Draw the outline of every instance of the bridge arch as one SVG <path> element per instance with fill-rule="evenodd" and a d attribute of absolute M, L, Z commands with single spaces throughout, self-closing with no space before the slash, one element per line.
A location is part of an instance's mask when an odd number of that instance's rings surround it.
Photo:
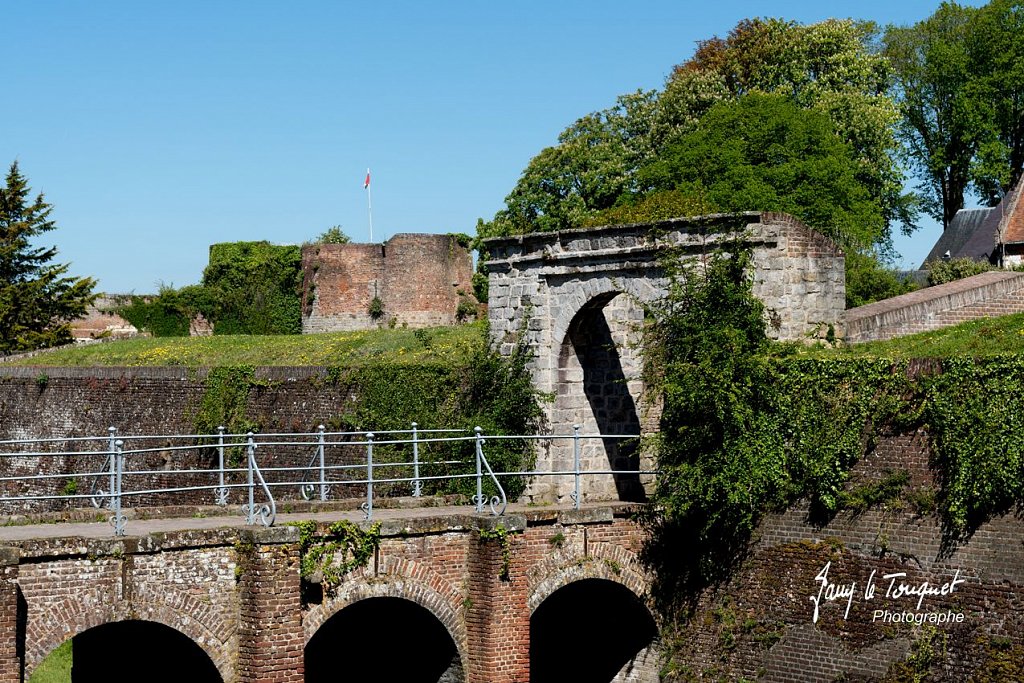
<path fill-rule="evenodd" d="M 530 680 L 538 683 L 566 680 L 584 680 L 644 683 L 658 681 L 659 654 L 656 640 L 657 630 L 649 602 L 649 577 L 642 569 L 636 556 L 623 548 L 604 543 L 590 543 L 585 555 L 582 542 L 562 549 L 528 572 L 530 624 Z M 600 654 L 573 662 L 560 654 L 581 649 Z"/>
<path fill-rule="evenodd" d="M 167 594 L 167 600 L 179 606 L 156 602 L 135 601 L 120 608 L 82 604 L 77 595 L 67 597 L 34 614 L 30 613 L 26 627 L 26 640 L 29 645 L 25 654 L 26 676 L 47 656 L 64 642 L 88 630 L 111 624 L 129 621 L 139 621 L 158 624 L 183 635 L 204 651 L 225 681 L 232 679 L 233 669 L 228 652 L 229 640 L 236 632 L 226 624 L 219 624 L 208 618 L 209 607 L 188 595 L 176 592 Z"/>
<path fill-rule="evenodd" d="M 416 618 L 416 610 L 405 610 L 397 601 L 410 603 L 432 617 L 450 638 L 460 665 L 462 680 L 466 680 L 469 666 L 468 641 L 463 612 L 462 595 L 442 577 L 428 567 L 416 562 L 382 556 L 378 574 L 369 569 L 349 575 L 322 604 L 310 609 L 304 618 L 303 624 L 307 649 L 324 626 L 347 608 L 369 601 L 403 611 L 406 615 Z"/>
<path fill-rule="evenodd" d="M 161 678 L 191 681 L 195 683 L 220 683 L 231 680 L 226 659 L 222 656 L 220 661 L 215 661 L 215 656 L 225 654 L 220 650 L 213 652 L 182 631 L 159 621 L 129 617 L 125 619 L 101 620 L 97 624 L 58 636 L 58 642 L 42 652 L 38 660 L 25 663 L 25 681 L 62 644 L 71 641 L 73 660 L 72 681 L 108 680 L 113 682 L 138 680 L 157 661 L 161 662 Z"/>

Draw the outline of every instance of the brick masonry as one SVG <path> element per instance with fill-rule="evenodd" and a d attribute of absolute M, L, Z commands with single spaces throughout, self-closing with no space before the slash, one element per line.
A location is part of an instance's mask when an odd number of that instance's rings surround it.
<path fill-rule="evenodd" d="M 547 419 L 555 434 L 571 434 L 574 423 L 580 425 L 582 433 L 636 433 L 642 425 L 656 423 L 656 409 L 641 404 L 640 365 L 636 343 L 644 305 L 663 296 L 667 285 L 661 261 L 668 248 L 679 250 L 680 258 L 694 260 L 728 240 L 740 239 L 753 250 L 753 292 L 767 305 L 770 335 L 781 340 L 797 340 L 826 335 L 830 327 L 839 333 L 845 302 L 844 258 L 838 248 L 826 238 L 784 214 L 746 213 L 670 220 L 661 223 L 593 228 L 488 239 L 483 248 L 489 255 L 489 316 L 492 337 L 504 353 L 510 353 L 520 333 L 535 356 L 531 366 L 535 387 L 556 397 L 547 407 Z M 649 483 L 641 478 L 609 475 L 603 479 L 589 478 L 585 494 L 591 498 L 636 500 Z M 612 442 L 585 452 L 583 459 L 604 469 L 646 469 L 650 464 Z M 571 442 L 557 441 L 542 453 L 537 468 L 550 471 L 569 469 L 573 456 Z M 571 476 L 552 485 L 536 487 L 529 493 L 538 500 L 566 501 L 571 488 Z"/>
<path fill-rule="evenodd" d="M 1000 652 L 1018 658 L 1024 651 L 1024 522 L 1010 513 L 992 518 L 963 542 L 947 542 L 935 513 L 918 513 L 909 504 L 895 502 L 858 513 L 844 512 L 820 527 L 809 523 L 806 504 L 767 517 L 760 526 L 755 544 L 731 581 L 700 596 L 696 614 L 680 635 L 692 645 L 676 656 L 683 670 L 730 680 L 742 678 L 784 682 L 881 681 L 914 652 L 914 642 L 929 634 L 929 626 L 887 622 L 875 618 L 876 611 L 923 613 L 963 612 L 964 622 L 938 625 L 938 651 L 926 681 L 1013 680 L 993 673 Z M 889 471 L 906 470 L 910 475 L 910 491 L 937 491 L 934 472 L 929 468 L 929 436 L 923 431 L 888 434 L 853 470 L 850 486 L 879 480 Z M 907 573 L 901 580 L 918 587 L 925 580 L 938 587 L 958 574 L 965 581 L 950 595 L 927 597 L 919 611 L 914 596 L 897 599 L 885 596 L 890 580 L 881 578 L 886 574 Z M 847 617 L 847 599 L 822 604 L 818 622 L 814 623 L 812 598 L 822 585 L 816 578 L 828 562 L 830 581 L 857 584 Z M 863 595 L 871 578 L 878 589 L 870 601 Z"/>
<path fill-rule="evenodd" d="M 225 681 L 303 681 L 303 648 L 323 623 L 353 603 L 382 596 L 416 602 L 441 622 L 456 644 L 458 659 L 451 679 L 479 683 L 528 681 L 530 614 L 559 588 L 581 578 L 597 578 L 627 587 L 640 599 L 646 599 L 649 582 L 636 557 L 642 535 L 638 527 L 610 507 L 577 512 L 538 511 L 499 520 L 474 516 L 424 517 L 384 525 L 379 551 L 367 566 L 349 573 L 338 587 L 315 601 L 302 589 L 298 571 L 298 530 L 291 526 L 259 530 L 215 530 L 171 533 L 106 541 L 76 538 L 24 541 L 0 551 L 4 569 L 0 608 L 0 680 L 20 681 L 22 665 L 27 678 L 44 657 L 66 639 L 93 627 L 130 618 L 161 623 L 186 635 L 210 657 Z M 614 680 L 652 683 L 658 679 L 654 647 Z M 494 528 L 498 522 L 511 532 L 508 578 L 501 577 L 503 561 L 500 542 L 480 539 L 479 528 Z M 398 634 L 401 624 L 394 624 L 392 637 L 415 638 L 416 634 Z"/>
<path fill-rule="evenodd" d="M 926 288 L 871 304 L 848 310 L 845 317 L 845 340 L 851 343 L 881 340 L 949 327 L 966 321 L 1024 312 L 1024 273 L 999 271 L 991 271 L 948 283 Z"/>
<path fill-rule="evenodd" d="M 303 288 L 303 333 L 369 329 L 391 324 L 419 327 L 455 324 L 460 301 L 476 302 L 472 297 L 472 259 L 468 248 L 459 245 L 456 237 L 450 235 L 398 234 L 382 244 L 315 244 L 302 248 Z M 374 296 L 383 302 L 384 315 L 376 320 L 368 312 Z"/>
<path fill-rule="evenodd" d="M 102 541 L 77 538 L 24 541 L 0 550 L 0 633 L 0 680 L 20 681 L 20 666 L 29 674 L 47 653 L 69 637 L 100 624 L 129 619 L 155 621 L 180 631 L 204 650 L 227 681 L 302 680 L 303 647 L 331 617 L 357 602 L 385 596 L 414 602 L 435 617 L 452 638 L 458 655 L 449 679 L 492 683 L 529 681 L 530 617 L 562 588 L 592 578 L 621 586 L 650 605 L 652 578 L 640 559 L 645 534 L 620 504 L 574 511 L 538 507 L 500 518 L 471 515 L 415 515 L 383 523 L 379 550 L 366 566 L 348 574 L 336 589 L 316 597 L 298 581 L 297 529 L 191 531 Z M 874 610 L 917 613 L 916 598 L 887 598 L 885 574 L 904 572 L 908 584 L 949 582 L 955 574 L 965 581 L 952 594 L 926 597 L 921 612 L 963 612 L 964 622 L 936 626 L 938 655 L 931 680 L 964 681 L 993 671 L 998 658 L 1024 653 L 1024 522 L 1012 514 L 994 517 L 959 544 L 947 542 L 935 513 L 918 512 L 908 503 L 894 502 L 858 513 L 843 512 L 820 526 L 810 524 L 805 504 L 765 517 L 753 546 L 729 581 L 696 597 L 695 615 L 681 627 L 686 649 L 674 653 L 676 671 L 725 680 L 801 681 L 881 680 L 915 651 L 915 642 L 930 634 L 927 626 L 877 622 Z M 850 486 L 876 481 L 895 469 L 908 471 L 911 489 L 924 493 L 938 486 L 929 464 L 930 444 L 927 432 L 887 433 L 852 472 Z M 858 584 L 847 616 L 845 600 L 822 603 L 818 622 L 812 618 L 819 574 L 828 562 L 831 581 Z M 662 645 L 654 641 L 622 670 L 615 681 L 658 681 Z M 507 577 L 501 542 L 482 538 L 479 529 L 495 529 L 499 523 L 509 532 Z M 878 595 L 870 601 L 862 596 L 873 571 Z"/>

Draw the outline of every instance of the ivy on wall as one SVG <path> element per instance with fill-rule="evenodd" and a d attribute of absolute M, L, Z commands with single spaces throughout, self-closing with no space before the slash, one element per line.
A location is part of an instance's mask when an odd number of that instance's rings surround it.
<path fill-rule="evenodd" d="M 987 519 L 1024 505 L 1024 358 L 949 359 L 927 368 L 913 368 L 905 361 L 863 358 L 812 359 L 796 354 L 794 347 L 768 342 L 764 329 L 764 312 L 751 291 L 748 253 L 735 244 L 675 271 L 667 299 L 651 307 L 645 341 L 646 385 L 664 399 L 660 430 L 652 444 L 661 472 L 648 521 L 654 531 L 645 553 L 662 584 L 654 591 L 670 614 L 686 608 L 703 587 L 726 579 L 746 554 L 753 532 L 764 515 L 806 499 L 810 505 L 811 521 L 823 523 L 844 508 L 856 511 L 907 493 L 907 473 L 892 473 L 870 487 L 848 487 L 851 469 L 873 447 L 882 431 L 925 428 L 932 437 L 932 463 L 939 481 L 939 492 L 921 509 L 936 508 L 948 543 L 961 541 Z M 691 549 L 681 557 L 679 547 Z"/>
<path fill-rule="evenodd" d="M 209 264 L 204 271 L 202 283 L 181 288 L 163 287 L 156 297 L 130 297 L 128 303 L 119 307 L 117 312 L 139 329 L 157 336 L 188 336 L 190 320 L 200 314 L 214 324 L 214 334 L 297 334 L 301 332 L 301 247 L 294 245 L 274 245 L 264 241 L 213 244 L 210 248 Z"/>

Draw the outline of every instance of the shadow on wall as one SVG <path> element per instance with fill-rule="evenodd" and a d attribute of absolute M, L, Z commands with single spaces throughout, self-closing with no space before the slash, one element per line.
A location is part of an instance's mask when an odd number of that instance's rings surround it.
<path fill-rule="evenodd" d="M 583 389 L 600 433 L 605 434 L 639 434 L 641 428 L 635 401 L 629 391 L 620 356 L 613 335 L 604 314 L 604 308 L 617 293 L 597 298 L 582 308 L 572 321 L 567 337 L 583 371 Z M 604 439 L 603 443 L 610 470 L 638 470 L 640 465 L 638 444 L 635 440 Z M 638 474 L 615 474 L 613 477 L 619 501 L 644 502 L 647 498 Z"/>

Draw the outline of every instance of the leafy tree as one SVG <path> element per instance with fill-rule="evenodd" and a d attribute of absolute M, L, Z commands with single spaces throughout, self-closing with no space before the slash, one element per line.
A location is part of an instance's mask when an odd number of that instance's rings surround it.
<path fill-rule="evenodd" d="M 638 171 L 640 186 L 654 190 L 682 190 L 705 198 L 710 205 L 721 211 L 762 210 L 788 212 L 838 241 L 843 247 L 864 249 L 885 238 L 885 222 L 879 204 L 872 200 L 871 190 L 859 172 L 860 166 L 850 146 L 837 136 L 826 114 L 801 109 L 787 97 L 754 93 L 733 102 L 723 102 L 713 107 L 702 119 L 697 129 L 668 146 L 654 163 Z"/>
<path fill-rule="evenodd" d="M 986 106 L 985 110 L 991 114 L 987 136 L 980 146 L 972 171 L 972 179 L 980 195 L 991 204 L 996 204 L 1000 197 L 1024 176 L 1024 4 L 1017 0 L 993 0 L 980 9 L 975 19 L 971 42 L 975 47 L 976 56 L 974 63 Z"/>
<path fill-rule="evenodd" d="M 881 245 L 887 243 L 889 222 L 900 221 L 909 226 L 913 218 L 913 203 L 901 194 L 902 181 L 896 160 L 898 146 L 891 129 L 898 115 L 887 93 L 890 71 L 874 46 L 876 27 L 871 23 L 833 20 L 805 26 L 779 19 L 741 21 L 728 37 L 703 41 L 692 59 L 676 67 L 661 93 L 638 92 L 621 97 L 614 108 L 586 116 L 562 133 L 557 146 L 546 149 L 533 159 L 494 220 L 479 225 L 481 237 L 563 229 L 603 222 L 662 218 L 673 207 L 684 210 L 694 204 L 693 197 L 644 184 L 638 174 L 679 145 L 679 141 L 703 126 L 703 118 L 719 103 L 737 101 L 751 94 L 772 94 L 787 97 L 802 110 L 816 112 L 833 120 L 834 132 L 851 152 L 857 183 L 878 206 L 883 222 L 880 230 L 874 220 L 871 227 Z"/>
<path fill-rule="evenodd" d="M 530 162 L 513 190 L 506 198 L 506 208 L 500 211 L 491 222 L 478 224 L 478 232 L 481 237 L 567 229 L 580 226 L 589 214 L 612 207 L 620 196 L 632 189 L 631 177 L 636 168 L 655 154 L 648 134 L 652 128 L 656 96 L 654 92 L 637 92 L 619 97 L 615 107 L 584 116 L 560 134 L 558 146 L 545 148 Z"/>
<path fill-rule="evenodd" d="M 314 242 L 325 244 L 347 244 L 351 242 L 351 238 L 345 233 L 340 225 L 334 225 L 319 236 Z"/>
<path fill-rule="evenodd" d="M 15 161 L 10 167 L 4 187 L 0 187 L 0 355 L 53 346 L 71 341 L 70 321 L 84 314 L 87 307 L 96 298 L 92 291 L 96 283 L 93 279 L 66 276 L 68 265 L 51 263 L 57 254 L 56 248 L 34 246 L 33 238 L 56 228 L 55 222 L 49 218 L 53 208 L 40 192 L 32 201 L 27 181 Z"/>
<path fill-rule="evenodd" d="M 974 74 L 978 45 L 974 41 L 976 9 L 945 2 L 932 16 L 910 27 L 889 27 L 884 39 L 885 54 L 895 70 L 897 103 L 902 117 L 898 130 L 911 162 L 924 179 L 922 186 L 926 210 L 947 227 L 959 209 L 963 208 L 965 194 L 971 181 L 972 161 L 988 135 L 987 122 L 993 118 L 992 106 L 984 95 L 984 87 Z"/>

